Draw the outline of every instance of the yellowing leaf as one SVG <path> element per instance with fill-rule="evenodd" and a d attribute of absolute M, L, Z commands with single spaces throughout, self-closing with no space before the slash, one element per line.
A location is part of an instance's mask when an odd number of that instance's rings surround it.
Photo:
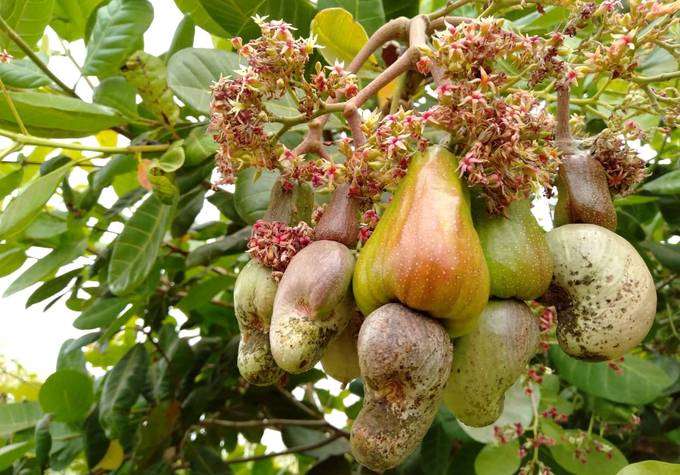
<path fill-rule="evenodd" d="M 378 96 L 379 104 L 381 107 L 385 105 L 390 97 L 393 95 L 396 87 L 397 78 L 389 83 L 384 87 L 378 91 Z"/>
<path fill-rule="evenodd" d="M 113 439 L 110 443 L 107 451 L 101 461 L 97 464 L 96 468 L 104 470 L 115 470 L 119 468 L 123 462 L 124 454 L 122 447 L 118 440 L 119 439 Z"/>
<path fill-rule="evenodd" d="M 73 160 L 77 160 L 84 157 L 83 156 L 82 151 L 79 150 L 64 149 L 60 150 L 62 155 L 65 155 L 69 157 Z"/>
<path fill-rule="evenodd" d="M 118 135 L 115 131 L 111 130 L 103 130 L 96 134 L 95 137 L 100 146 L 107 147 L 113 147 L 117 146 L 118 139 Z"/>
<path fill-rule="evenodd" d="M 328 63 L 332 65 L 337 60 L 345 63 L 346 68 L 368 40 L 368 36 L 362 25 L 355 21 L 350 13 L 341 8 L 331 8 L 319 12 L 312 21 L 311 29 L 313 35 L 317 35 L 317 43 L 325 48 L 319 50 Z M 371 72 L 380 72 L 381 70 L 374 55 L 371 55 L 362 68 L 371 75 Z"/>

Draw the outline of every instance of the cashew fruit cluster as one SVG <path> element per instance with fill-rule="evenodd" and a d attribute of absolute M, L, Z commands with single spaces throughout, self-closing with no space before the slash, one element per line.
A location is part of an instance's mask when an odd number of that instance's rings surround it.
<path fill-rule="evenodd" d="M 355 249 L 359 232 L 360 200 L 353 196 L 349 184 L 340 185 L 314 231 L 314 241 L 294 255 L 277 284 L 268 268 L 253 260 L 239 274 L 234 294 L 236 313 L 243 336 L 238 361 L 242 376 L 252 384 L 271 384 L 281 381 L 287 373 L 302 373 L 320 363 L 328 375 L 344 384 L 361 375 L 364 386 L 364 405 L 351 428 L 350 446 L 357 461 L 375 471 L 386 471 L 403 462 L 418 446 L 432 422 L 442 401 L 462 423 L 476 428 L 491 425 L 502 415 L 505 393 L 523 373 L 539 348 L 540 332 L 538 322 L 526 300 L 557 307 L 557 340 L 568 355 L 590 362 L 616 358 L 633 348 L 645 337 L 655 316 L 656 298 L 653 280 L 641 257 L 628 242 L 609 230 L 616 222 L 610 195 L 603 195 L 598 167 L 562 143 L 566 152 L 558 180 L 559 198 L 555 216 L 555 229 L 546 234 L 534 218 L 529 200 L 515 201 L 497 217 L 488 216 L 482 191 L 472 190 L 461 179 L 456 155 L 443 146 L 433 146 L 415 155 L 373 233 L 358 253 Z M 314 197 L 297 184 L 293 191 L 275 188 L 266 219 L 289 222 L 290 227 L 310 217 Z"/>

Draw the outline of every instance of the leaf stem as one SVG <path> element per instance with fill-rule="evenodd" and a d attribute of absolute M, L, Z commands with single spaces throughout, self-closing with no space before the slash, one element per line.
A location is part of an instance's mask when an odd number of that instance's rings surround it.
<path fill-rule="evenodd" d="M 24 135 L 30 135 L 24 125 L 7 90 L 1 78 L 0 81 L 0 86 L 11 110 L 21 130 Z"/>
<path fill-rule="evenodd" d="M 69 87 L 64 83 L 53 73 L 49 69 L 32 50 L 30 46 L 8 25 L 4 19 L 0 16 L 0 27 L 17 46 L 51 79 L 65 92 L 72 97 L 79 98 L 75 91 Z"/>

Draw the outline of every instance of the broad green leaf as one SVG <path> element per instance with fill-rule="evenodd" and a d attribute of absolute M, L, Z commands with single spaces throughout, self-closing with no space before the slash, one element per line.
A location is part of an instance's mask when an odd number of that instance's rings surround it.
<path fill-rule="evenodd" d="M 680 465 L 676 464 L 649 460 L 651 461 L 646 461 L 632 464 L 622 469 L 617 475 L 680 475 Z"/>
<path fill-rule="evenodd" d="M 656 179 L 643 185 L 644 190 L 661 195 L 669 195 L 680 194 L 680 170 L 675 170 L 667 173 Z"/>
<path fill-rule="evenodd" d="M 158 121 L 172 127 L 179 118 L 179 107 L 174 103 L 172 90 L 168 87 L 166 77 L 166 65 L 161 59 L 143 51 L 136 51 L 127 61 L 122 69 L 122 73 L 128 84 L 136 89 L 143 100 L 142 105 L 155 116 Z"/>
<path fill-rule="evenodd" d="M 116 176 L 137 170 L 138 161 L 133 154 L 119 154 L 113 156 L 107 163 L 105 166 L 98 170 L 92 182 L 92 187 L 96 189 L 102 189 L 111 185 Z"/>
<path fill-rule="evenodd" d="M 229 465 L 223 461 L 220 454 L 209 447 L 191 444 L 187 451 L 192 475 L 232 475 L 233 472 Z"/>
<path fill-rule="evenodd" d="M 165 172 L 173 172 L 181 168 L 184 163 L 185 159 L 185 153 L 183 148 L 181 146 L 177 147 L 173 147 L 166 151 L 160 158 L 157 163 L 151 166 L 156 166 Z"/>
<path fill-rule="evenodd" d="M 64 233 L 68 230 L 68 225 L 65 212 L 61 217 L 56 215 L 58 212 L 54 214 L 47 212 L 41 212 L 36 218 L 23 232 L 23 236 L 30 239 L 34 239 L 38 240 L 47 239 L 57 236 Z"/>
<path fill-rule="evenodd" d="M 99 405 L 97 404 L 92 412 L 86 418 L 82 433 L 86 460 L 88 466 L 91 470 L 105 457 L 110 442 L 99 422 Z"/>
<path fill-rule="evenodd" d="M 513 24 L 519 28 L 524 33 L 542 33 L 550 30 L 556 25 L 565 21 L 569 15 L 569 11 L 563 8 L 551 6 L 547 6 L 542 13 L 537 11 L 524 16 L 517 20 L 513 21 Z"/>
<path fill-rule="evenodd" d="M 52 437 L 52 447 L 50 453 L 50 470 L 57 471 L 65 470 L 75 459 L 82 451 L 83 445 L 82 438 L 77 436 L 80 434 L 79 428 L 72 427 L 72 424 L 67 424 L 54 421 L 50 424 L 50 433 Z"/>
<path fill-rule="evenodd" d="M 10 97 L 29 133 L 40 137 L 55 138 L 68 138 L 89 136 L 95 133 L 124 123 L 124 119 L 113 109 L 96 104 L 91 104 L 78 99 L 60 95 L 35 92 L 10 92 Z M 0 95 L 0 128 L 20 133 L 20 128 L 16 122 L 4 95 Z"/>
<path fill-rule="evenodd" d="M 70 167 L 62 167 L 41 178 L 32 184 L 14 199 L 0 216 L 0 239 L 5 239 L 14 235 L 26 228 L 37 216 L 56 190 L 57 187 L 64 177 Z"/>
<path fill-rule="evenodd" d="M 127 295 L 137 288 L 149 274 L 155 262 L 168 223 L 171 207 L 163 204 L 155 195 L 151 195 L 143 202 L 128 221 L 117 239 L 109 265 L 108 280 L 111 292 L 119 296 Z"/>
<path fill-rule="evenodd" d="M 124 117 L 136 117 L 139 115 L 137 110 L 136 97 L 137 92 L 135 88 L 129 85 L 123 77 L 117 76 L 104 79 L 98 84 L 93 91 L 92 100 L 94 103 L 103 105 L 119 111 Z"/>
<path fill-rule="evenodd" d="M 70 157 L 66 155 L 62 154 L 50 158 L 45 160 L 46 155 L 50 153 L 54 149 L 48 149 L 41 153 L 42 157 L 37 157 L 39 161 L 44 161 L 40 164 L 39 171 L 40 176 L 45 176 L 50 173 L 64 166 L 72 161 Z M 36 150 L 38 150 L 37 147 L 31 155 L 34 155 Z"/>
<path fill-rule="evenodd" d="M 28 58 L 14 60 L 10 63 L 0 63 L 0 79 L 6 86 L 27 89 L 31 89 L 48 85 L 52 82 L 33 61 Z M 48 63 L 48 57 L 41 53 L 37 53 L 41 60 L 46 64 Z"/>
<path fill-rule="evenodd" d="M 149 360 L 146 350 L 142 344 L 137 344 L 125 354 L 109 373 L 103 388 L 99 405 L 100 411 L 99 420 L 109 439 L 117 438 L 121 435 L 128 423 L 128 412 L 139 396 L 145 381 Z"/>
<path fill-rule="evenodd" d="M 76 421 L 87 414 L 93 401 L 94 395 L 92 380 L 84 373 L 75 369 L 65 368 L 54 373 L 45 381 L 40 390 L 39 399 L 42 410 L 46 413 L 55 413 L 54 421 L 67 423 Z"/>
<path fill-rule="evenodd" d="M 332 8 L 319 12 L 313 19 L 311 28 L 312 34 L 318 36 L 317 43 L 324 47 L 320 51 L 326 61 L 330 64 L 334 64 L 336 60 L 344 63 L 346 68 L 368 40 L 368 36 L 362 26 L 353 19 L 351 14 L 342 8 Z M 362 68 L 377 72 L 381 70 L 375 58 L 372 54 Z"/>
<path fill-rule="evenodd" d="M 204 127 L 195 127 L 187 137 L 184 143 L 185 157 L 185 162 L 187 166 L 195 166 L 200 164 L 207 158 L 216 153 L 219 147 L 218 146 L 211 135 L 206 134 L 206 131 Z"/>
<path fill-rule="evenodd" d="M 233 76 L 235 71 L 239 69 L 238 54 L 221 50 L 194 48 L 186 48 L 173 55 L 168 64 L 167 81 L 169 86 L 181 101 L 193 109 L 205 115 L 209 113 L 211 97 L 210 86 L 222 76 Z"/>
<path fill-rule="evenodd" d="M 631 195 L 625 198 L 617 197 L 614 201 L 614 206 L 633 206 L 645 204 L 657 201 L 660 199 L 658 197 L 639 195 Z"/>
<path fill-rule="evenodd" d="M 24 430 L 35 426 L 43 416 L 43 414 L 38 401 L 27 401 L 7 404 L 0 404 L 0 435 L 5 435 Z"/>
<path fill-rule="evenodd" d="M 121 66 L 137 48 L 139 41 L 152 22 L 154 14 L 152 5 L 146 0 L 112 0 L 97 10 L 95 23 L 87 47 L 86 57 L 82 69 L 84 75 L 104 76 Z"/>
<path fill-rule="evenodd" d="M 78 257 L 84 252 L 86 245 L 85 240 L 81 240 L 63 245 L 57 248 L 45 257 L 40 259 L 14 281 L 4 292 L 3 297 L 7 297 L 40 281 L 62 266 L 69 263 Z"/>
<path fill-rule="evenodd" d="M 12 171 L 6 175 L 0 178 L 0 200 L 4 199 L 5 197 L 9 195 L 15 190 L 21 186 L 23 180 L 24 172 L 24 167 L 20 167 L 17 169 Z"/>
<path fill-rule="evenodd" d="M 641 242 L 640 245 L 651 252 L 663 266 L 674 272 L 680 272 L 680 248 L 675 244 L 667 244 L 655 242 Z"/>
<path fill-rule="evenodd" d="M 195 23 L 197 25 L 211 34 L 223 38 L 229 38 L 231 35 L 222 29 L 208 14 L 201 4 L 199 0 L 174 0 L 177 6 L 184 14 L 189 14 Z"/>
<path fill-rule="evenodd" d="M 231 276 L 217 276 L 203 282 L 195 286 L 188 291 L 186 296 L 182 298 L 176 306 L 186 313 L 209 303 L 210 300 L 218 294 L 226 289 L 235 282 L 235 278 Z"/>
<path fill-rule="evenodd" d="M 78 276 L 83 273 L 83 268 L 79 268 L 66 272 L 63 274 L 48 280 L 35 290 L 27 300 L 26 303 L 26 308 L 52 297 L 66 288 L 71 281 Z"/>
<path fill-rule="evenodd" d="M 253 182 L 256 172 L 255 168 L 251 167 L 240 172 L 236 178 L 236 187 L 234 195 L 234 206 L 238 214 L 246 223 L 251 225 L 264 216 L 269 203 L 271 190 L 279 174 L 274 171 L 265 170 L 257 180 Z"/>
<path fill-rule="evenodd" d="M 578 437 L 582 430 L 563 430 L 555 423 L 547 419 L 541 419 L 541 427 L 546 436 L 553 438 L 557 444 L 549 447 L 551 454 L 560 466 L 575 475 L 615 475 L 629 463 L 619 449 L 612 442 L 592 433 L 591 440 L 587 442 L 590 451 L 586 454 L 583 449 L 581 458 L 575 456 L 574 452 L 578 447 L 574 444 L 570 443 L 568 439 Z M 611 448 L 611 459 L 603 452 L 595 450 L 594 441 L 605 444 Z M 580 460 L 584 459 L 588 462 L 584 463 Z M 565 442 L 562 437 L 567 438 Z"/>
<path fill-rule="evenodd" d="M 505 393 L 505 398 L 503 410 L 499 419 L 492 424 L 488 426 L 480 428 L 474 428 L 461 423 L 460 424 L 463 430 L 474 440 L 482 443 L 489 444 L 495 442 L 494 426 L 503 426 L 507 424 L 513 425 L 519 422 L 524 427 L 529 427 L 534 419 L 533 406 L 531 397 L 526 394 L 522 385 L 519 380 Z M 538 385 L 532 384 L 534 401 L 538 405 L 541 399 L 541 391 Z"/>
<path fill-rule="evenodd" d="M 246 225 L 245 221 L 239 215 L 234 205 L 234 194 L 226 191 L 217 190 L 206 199 L 213 205 L 226 217 L 231 221 L 239 224 Z"/>
<path fill-rule="evenodd" d="M 183 49 L 193 47 L 194 38 L 196 25 L 190 14 L 186 14 L 180 22 L 176 30 L 169 48 L 164 58 L 164 62 L 167 64 L 169 60 L 174 54 Z"/>
<path fill-rule="evenodd" d="M 14 462 L 34 447 L 35 443 L 33 439 L 27 441 L 6 445 L 0 449 L 0 471 L 4 471 L 13 465 Z"/>
<path fill-rule="evenodd" d="M 20 268 L 24 263 L 26 259 L 25 249 L 21 247 L 15 247 L 6 245 L 2 247 L 2 252 L 0 252 L 0 277 L 4 277 L 11 274 Z"/>
<path fill-rule="evenodd" d="M 671 384 L 669 376 L 659 367 L 649 362 L 631 355 L 626 355 L 623 362 L 615 362 L 623 370 L 623 374 L 619 375 L 605 362 L 593 363 L 582 362 L 571 358 L 567 355 L 557 346 L 551 346 L 550 351 L 550 357 L 559 372 L 560 376 L 583 391 L 598 397 L 625 404 L 639 405 L 649 403 L 658 397 L 664 388 Z"/>
<path fill-rule="evenodd" d="M 35 46 L 42 37 L 45 29 L 50 20 L 54 6 L 54 0 L 15 0 L 12 9 L 3 17 L 10 28 L 21 37 L 24 42 L 31 48 Z M 24 57 L 24 52 L 13 42 L 9 38 L 1 29 L 0 31 L 0 50 L 7 49 L 9 53 L 18 58 Z"/>
<path fill-rule="evenodd" d="M 478 455 L 475 461 L 475 471 L 477 475 L 512 475 L 516 473 L 519 468 L 521 463 L 521 459 L 518 454 L 519 448 L 519 442 L 517 438 L 505 444 L 497 445 L 486 445 Z"/>
<path fill-rule="evenodd" d="M 369 36 L 373 34 L 377 29 L 385 24 L 385 14 L 382 2 L 374 0 L 318 0 L 317 7 L 319 11 L 336 7 L 343 8 L 352 14 L 353 18 L 363 26 Z"/>
<path fill-rule="evenodd" d="M 70 42 L 75 41 L 84 37 L 86 29 L 87 21 L 93 11 L 104 0 L 56 0 L 50 25 L 58 34 L 63 39 Z"/>
<path fill-rule="evenodd" d="M 84 335 L 79 338 L 74 340 L 70 340 L 70 344 L 63 346 L 63 354 L 66 355 L 85 346 L 98 340 L 102 336 L 103 332 L 99 331 Z"/>
<path fill-rule="evenodd" d="M 421 465 L 424 472 L 430 474 L 442 474 L 447 465 L 451 449 L 452 440 L 445 429 L 441 420 L 436 418 L 425 435 L 422 442 L 420 451 L 421 461 Z"/>
<path fill-rule="evenodd" d="M 153 185 L 152 192 L 164 205 L 173 205 L 178 194 L 176 183 L 175 174 L 171 172 L 167 173 L 157 166 L 152 166 L 147 169 L 147 175 L 149 182 Z"/>
<path fill-rule="evenodd" d="M 302 37 L 309 36 L 309 25 L 314 15 L 316 8 L 307 0 L 240 0 L 237 4 L 232 0 L 199 0 L 199 2 L 211 18 L 232 37 L 240 36 L 246 42 L 261 35 L 260 29 L 251 18 L 255 15 L 267 16 L 271 19 L 282 19 L 298 28 L 296 35 Z"/>
<path fill-rule="evenodd" d="M 187 267 L 192 267 L 198 265 L 208 265 L 212 260 L 222 256 L 232 255 L 241 253 L 247 251 L 247 242 L 251 235 L 251 227 L 246 227 L 230 235 L 199 247 L 194 250 L 187 256 L 186 261 Z"/>
<path fill-rule="evenodd" d="M 418 14 L 419 8 L 419 0 L 405 0 L 397 2 L 390 0 L 382 0 L 385 17 L 386 20 L 390 20 L 402 16 L 410 18 Z"/>
<path fill-rule="evenodd" d="M 206 190 L 201 187 L 181 196 L 178 205 L 178 211 L 171 225 L 171 236 L 175 238 L 184 236 L 189 230 L 203 207 Z"/>
<path fill-rule="evenodd" d="M 38 464 L 43 470 L 49 462 L 49 455 L 52 445 L 52 439 L 49 430 L 51 422 L 54 417 L 54 414 L 46 414 L 38 423 L 35 429 L 35 453 Z"/>
<path fill-rule="evenodd" d="M 127 298 L 118 297 L 105 299 L 100 300 L 80 314 L 73 323 L 74 328 L 81 330 L 87 330 L 107 327 L 119 316 L 131 301 Z"/>
<path fill-rule="evenodd" d="M 336 455 L 320 461 L 312 466 L 307 470 L 306 475 L 352 475 L 351 465 L 347 459 L 342 455 Z"/>
<path fill-rule="evenodd" d="M 64 369 L 71 369 L 79 371 L 89 376 L 86 366 L 86 359 L 83 351 L 79 348 L 75 351 L 69 351 L 70 346 L 74 343 L 74 339 L 67 339 L 62 345 L 59 351 L 56 368 L 57 371 Z"/>

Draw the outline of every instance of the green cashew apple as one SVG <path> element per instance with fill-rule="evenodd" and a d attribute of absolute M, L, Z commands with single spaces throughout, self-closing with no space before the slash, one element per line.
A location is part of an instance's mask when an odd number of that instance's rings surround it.
<path fill-rule="evenodd" d="M 237 364 L 241 374 L 249 383 L 257 385 L 267 385 L 279 382 L 286 373 L 277 366 L 271 354 L 269 340 L 269 330 L 275 297 L 277 292 L 278 285 L 272 278 L 271 269 L 261 265 L 258 261 L 253 259 L 241 270 L 235 284 L 234 293 L 235 312 L 242 338 L 239 345 Z"/>
<path fill-rule="evenodd" d="M 355 311 L 350 321 L 338 338 L 329 345 L 321 361 L 324 371 L 332 378 L 344 384 L 347 384 L 359 376 L 360 371 L 357 348 L 357 341 L 363 318 L 360 312 Z"/>
<path fill-rule="evenodd" d="M 354 276 L 354 294 L 359 308 L 365 316 L 387 303 L 398 301 L 411 308 L 429 313 L 433 317 L 441 319 L 452 337 L 460 336 L 473 330 L 489 296 L 489 275 L 480 242 L 471 217 L 468 189 L 459 176 L 456 157 L 443 146 L 431 146 L 424 152 L 415 155 L 404 178 L 399 185 L 390 204 L 358 258 Z"/>
<path fill-rule="evenodd" d="M 358 353 L 365 394 L 363 407 L 352 426 L 350 442 L 353 454 L 358 462 L 374 471 L 385 471 L 401 463 L 415 450 L 429 428 L 438 410 L 451 366 L 452 356 L 452 345 L 443 326 L 438 321 L 398 303 L 389 303 L 372 312 L 363 323 L 359 334 Z"/>
<path fill-rule="evenodd" d="M 514 201 L 506 210 L 506 215 L 490 217 L 486 211 L 483 200 L 474 199 L 473 204 L 473 218 L 484 254 L 490 277 L 490 295 L 500 298 L 516 298 L 522 300 L 532 300 L 544 294 L 549 287 L 552 277 L 552 261 L 543 230 L 537 222 L 531 211 L 529 201 Z"/>
<path fill-rule="evenodd" d="M 356 306 L 350 286 L 355 262 L 353 254 L 345 245 L 332 241 L 323 240 L 314 242 L 294 256 L 280 281 L 274 304 L 270 335 L 272 355 L 279 366 L 290 373 L 301 373 L 310 369 L 321 359 L 329 345 L 336 339 L 345 328 L 351 318 Z"/>
<path fill-rule="evenodd" d="M 279 221 L 288 223 L 289 226 L 296 226 L 299 222 L 303 221 L 310 225 L 312 224 L 312 216 L 315 206 L 314 194 L 312 188 L 308 183 L 304 182 L 294 184 L 291 190 L 286 190 L 280 180 L 277 180 L 272 188 L 270 195 L 270 201 L 267 210 L 262 219 L 269 222 Z"/>
<path fill-rule="evenodd" d="M 639 344 L 649 332 L 655 318 L 657 298 L 654 280 L 644 261 L 630 243 L 618 235 L 600 226 L 589 224 L 569 224 L 550 231 L 546 236 L 554 266 L 554 276 L 550 288 L 540 301 L 557 308 L 557 339 L 563 351 L 574 358 L 586 361 L 601 361 L 616 358 L 625 354 Z"/>
<path fill-rule="evenodd" d="M 540 340 L 540 332 L 537 320 L 530 309 L 525 303 L 510 299 L 511 300 L 490 300 L 481 317 L 477 328 L 472 332 L 456 340 L 451 371 L 444 394 L 444 403 L 458 420 L 469 426 L 476 427 L 485 427 L 496 421 L 501 415 L 504 405 L 504 394 L 523 373 L 528 362 L 537 352 Z"/>

